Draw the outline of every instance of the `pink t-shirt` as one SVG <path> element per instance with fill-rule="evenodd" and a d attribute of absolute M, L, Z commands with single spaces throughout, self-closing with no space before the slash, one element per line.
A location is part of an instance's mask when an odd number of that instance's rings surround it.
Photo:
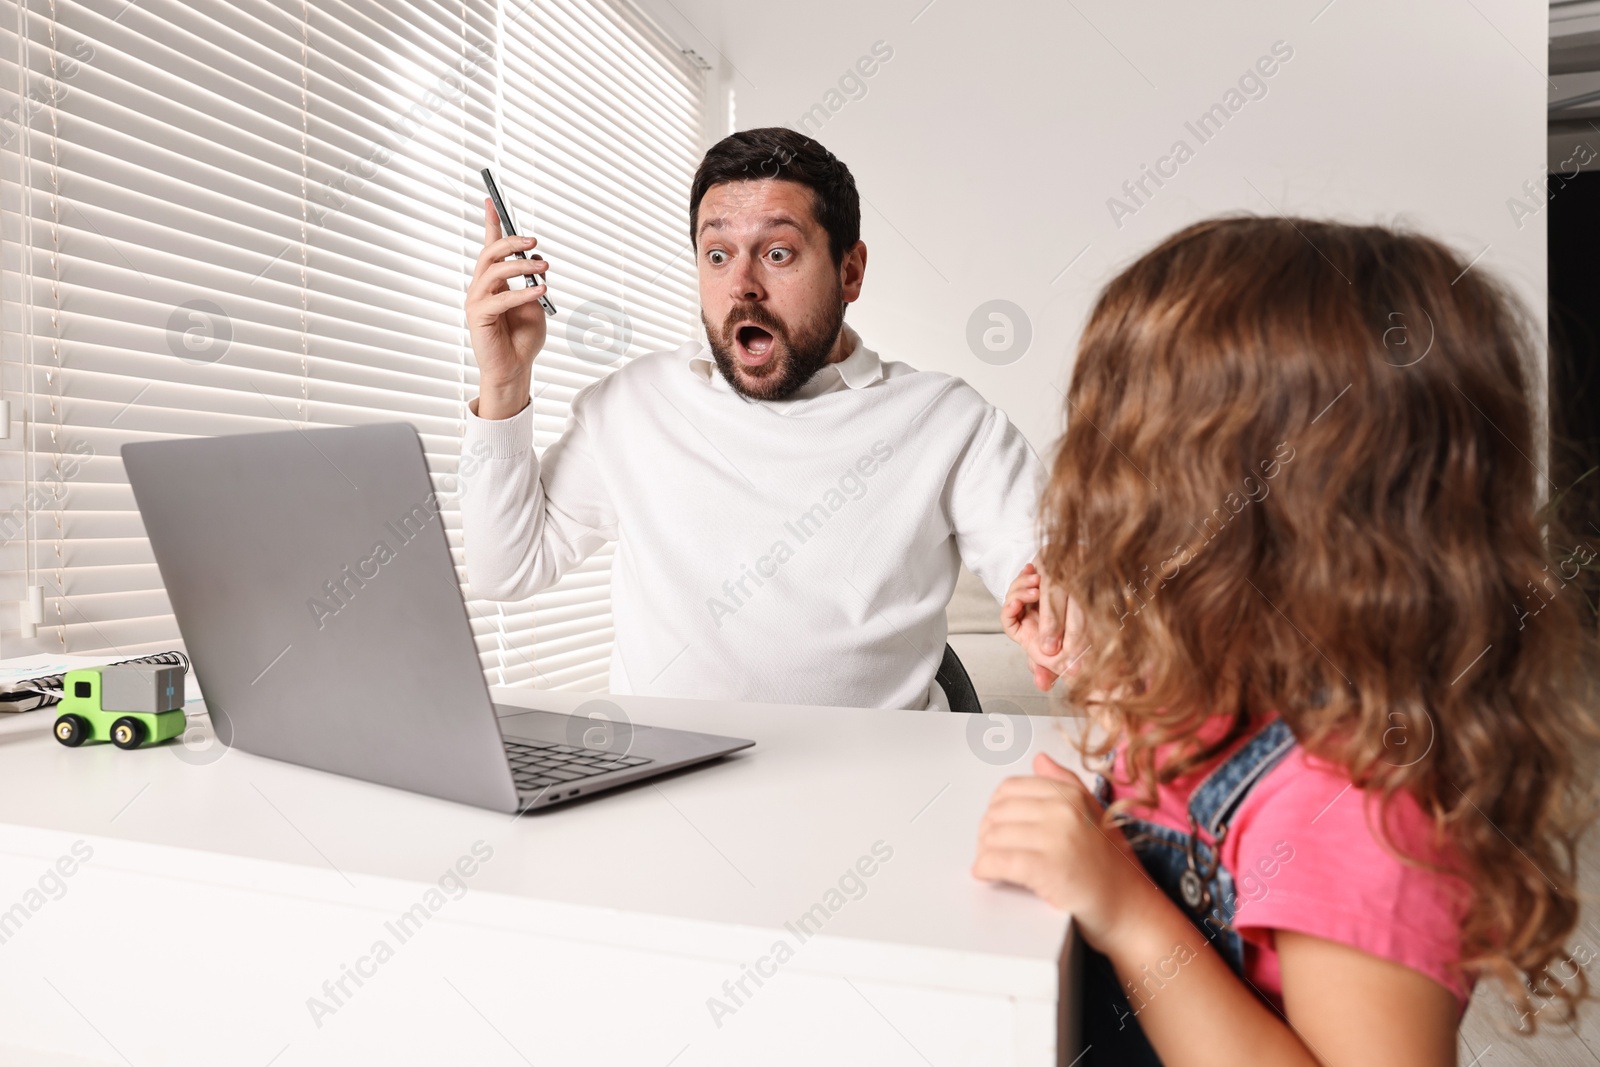
<path fill-rule="evenodd" d="M 1245 978 L 1281 1010 L 1282 984 L 1272 932 L 1281 928 L 1325 938 L 1413 968 L 1451 989 L 1464 1013 L 1472 983 L 1451 965 L 1459 959 L 1459 933 L 1469 899 L 1464 881 L 1404 862 L 1374 835 L 1379 808 L 1341 769 L 1311 758 L 1298 746 L 1257 784 L 1233 815 L 1221 852 L 1221 862 L 1234 876 L 1237 901 L 1234 924 L 1243 938 Z M 1442 855 L 1430 849 L 1431 821 L 1412 796 L 1396 794 L 1388 814 L 1390 837 L 1412 855 Z M 1187 799 L 1215 763 L 1158 788 L 1156 810 L 1134 809 L 1133 815 L 1188 833 Z M 1119 753 L 1112 784 L 1113 798 L 1131 797 Z"/>

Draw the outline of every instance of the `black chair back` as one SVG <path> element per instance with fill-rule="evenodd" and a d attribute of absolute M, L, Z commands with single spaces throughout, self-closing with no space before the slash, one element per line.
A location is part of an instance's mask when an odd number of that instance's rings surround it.
<path fill-rule="evenodd" d="M 983 711 L 974 685 L 954 650 L 947 644 L 945 648 L 943 658 L 935 678 L 943 690 L 952 712 L 979 714 Z"/>

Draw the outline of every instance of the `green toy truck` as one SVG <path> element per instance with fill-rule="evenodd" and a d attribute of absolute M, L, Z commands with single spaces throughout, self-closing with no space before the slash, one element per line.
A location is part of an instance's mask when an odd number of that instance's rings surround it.
<path fill-rule="evenodd" d="M 184 669 L 180 666 L 110 666 L 67 671 L 54 732 L 59 743 L 74 748 L 88 741 L 110 741 L 121 749 L 134 749 L 146 743 L 157 743 L 182 734 L 186 725 L 184 709 Z"/>

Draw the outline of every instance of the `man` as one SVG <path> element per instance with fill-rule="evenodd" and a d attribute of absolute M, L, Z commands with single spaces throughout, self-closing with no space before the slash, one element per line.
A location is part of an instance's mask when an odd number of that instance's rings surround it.
<path fill-rule="evenodd" d="M 1039 461 L 1018 430 L 962 380 L 881 360 L 842 319 L 862 290 L 868 251 L 859 237 L 859 198 L 849 169 L 816 141 L 786 128 L 732 134 L 708 151 L 693 181 L 689 212 L 706 340 L 639 357 L 575 396 L 566 433 L 539 458 L 531 450 L 530 374 L 547 332 L 538 286 L 511 291 L 507 278 L 546 270 L 545 261 L 504 260 L 534 242 L 502 236 L 486 201 L 486 241 L 466 298 L 466 311 L 480 374 L 480 395 L 469 407 L 461 504 L 470 585 L 479 596 L 519 600 L 548 586 L 609 540 L 618 542 L 611 579 L 615 640 L 609 675 L 612 692 L 790 703 L 917 708 L 948 706 L 935 678 L 947 637 L 944 612 L 963 560 L 998 598 L 1033 555 Z"/>

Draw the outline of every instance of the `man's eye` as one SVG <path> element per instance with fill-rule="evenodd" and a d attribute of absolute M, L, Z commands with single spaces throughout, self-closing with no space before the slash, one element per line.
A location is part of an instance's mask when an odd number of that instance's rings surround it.
<path fill-rule="evenodd" d="M 714 265 L 721 265 L 726 261 L 727 257 L 726 253 L 720 250 L 713 250 L 708 253 L 708 260 Z"/>
<path fill-rule="evenodd" d="M 774 248 L 768 254 L 770 259 L 774 262 L 780 263 L 785 262 L 793 256 L 791 250 L 780 248 Z"/>

